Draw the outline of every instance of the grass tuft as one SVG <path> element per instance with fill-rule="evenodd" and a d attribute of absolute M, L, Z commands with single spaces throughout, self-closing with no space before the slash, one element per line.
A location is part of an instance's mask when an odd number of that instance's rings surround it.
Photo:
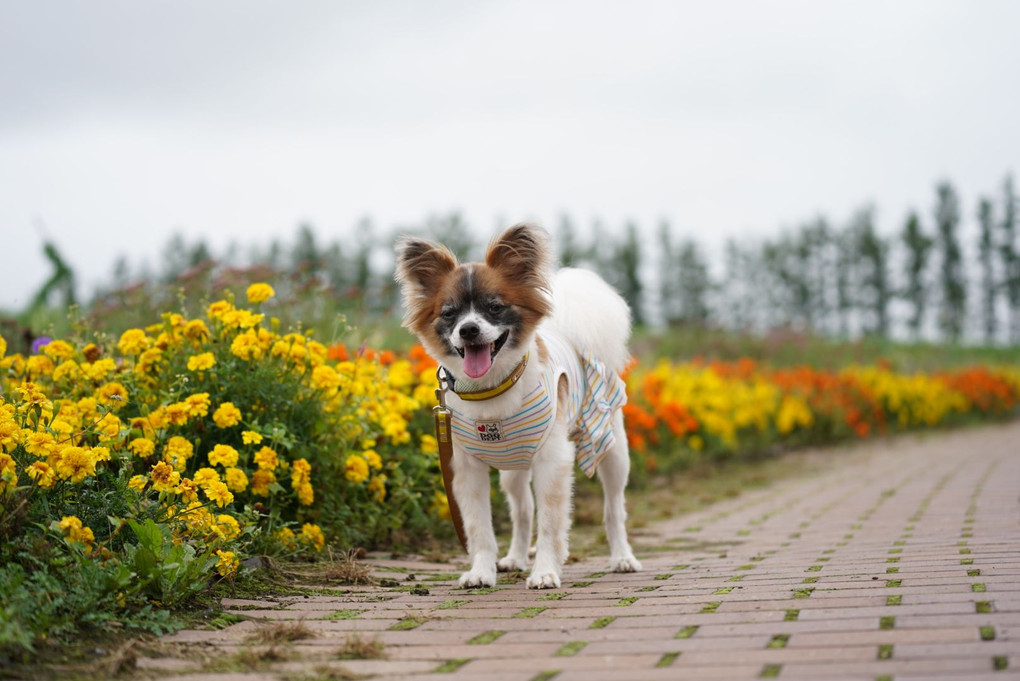
<path fill-rule="evenodd" d="M 253 644 L 270 646 L 284 644 L 315 637 L 317 634 L 302 621 L 294 622 L 279 622 L 260 626 L 246 637 L 246 641 Z"/>

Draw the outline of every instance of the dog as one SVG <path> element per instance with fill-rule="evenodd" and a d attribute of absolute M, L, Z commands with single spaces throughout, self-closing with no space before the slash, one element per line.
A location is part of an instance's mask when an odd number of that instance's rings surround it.
<path fill-rule="evenodd" d="M 629 473 L 630 460 L 621 407 L 627 396 L 619 375 L 629 360 L 630 310 L 618 293 L 594 272 L 566 267 L 555 273 L 549 235 L 539 227 L 524 223 L 510 227 L 489 243 L 484 262 L 461 264 L 444 245 L 407 235 L 397 240 L 395 278 L 400 286 L 405 312 L 403 322 L 440 366 L 451 387 L 445 403 L 453 411 L 453 495 L 460 508 L 471 567 L 458 579 L 462 588 L 494 586 L 498 571 L 527 571 L 537 499 L 537 538 L 527 586 L 534 589 L 560 588 L 562 567 L 567 559 L 575 461 L 589 477 L 597 471 L 604 491 L 604 520 L 610 551 L 610 570 L 628 573 L 642 569 L 627 539 L 624 491 Z M 508 553 L 499 559 L 490 506 L 489 466 L 499 468 L 500 484 L 508 501 L 513 530 Z"/>

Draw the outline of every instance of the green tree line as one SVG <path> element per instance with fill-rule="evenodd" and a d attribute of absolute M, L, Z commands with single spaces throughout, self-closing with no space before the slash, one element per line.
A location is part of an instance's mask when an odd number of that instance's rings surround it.
<path fill-rule="evenodd" d="M 771 237 L 754 240 L 730 238 L 715 255 L 698 237 L 679 234 L 667 220 L 647 230 L 633 222 L 611 227 L 597 220 L 585 231 L 567 214 L 548 227 L 555 238 L 561 265 L 594 268 L 616 287 L 632 307 L 635 325 L 710 327 L 752 331 L 786 328 L 828 337 L 849 338 L 864 336 L 1020 344 L 1020 248 L 1017 221 L 1018 199 L 1011 174 L 968 213 L 950 181 L 937 184 L 929 211 L 909 213 L 894 234 L 877 229 L 875 208 L 865 205 L 840 224 L 822 215 Z M 325 241 L 311 224 L 300 224 L 290 239 L 263 244 L 232 245 L 216 256 L 202 239 L 190 242 L 178 234 L 164 246 L 156 268 L 119 261 L 108 281 L 83 308 L 92 321 L 113 327 L 128 324 L 133 310 L 141 320 L 153 310 L 177 309 L 179 304 L 258 279 L 272 282 L 288 300 L 301 302 L 290 310 L 305 320 L 325 320 L 339 312 L 359 318 L 396 314 L 399 304 L 392 278 L 392 245 L 396 232 L 415 232 L 444 242 L 462 259 L 479 259 L 490 236 L 504 225 L 472 226 L 457 212 L 432 217 L 422 223 L 383 232 L 368 217 L 360 221 L 348 238 Z M 52 303 L 56 291 L 64 292 L 62 302 L 73 301 L 73 273 L 49 243 L 48 258 L 58 266 L 54 277 L 35 298 L 36 307 Z M 962 228 L 970 215 L 977 227 L 975 240 L 966 244 Z"/>

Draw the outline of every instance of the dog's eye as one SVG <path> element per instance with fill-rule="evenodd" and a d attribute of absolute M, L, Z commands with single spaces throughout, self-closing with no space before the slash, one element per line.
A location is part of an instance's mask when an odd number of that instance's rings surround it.
<path fill-rule="evenodd" d="M 441 310 L 440 315 L 443 319 L 447 320 L 451 320 L 455 318 L 457 314 L 456 308 L 449 307 L 451 308 L 445 308 Z"/>
<path fill-rule="evenodd" d="M 502 312 L 506 307 L 505 305 L 497 301 L 492 301 L 488 303 L 487 310 L 489 313 L 494 315 Z"/>

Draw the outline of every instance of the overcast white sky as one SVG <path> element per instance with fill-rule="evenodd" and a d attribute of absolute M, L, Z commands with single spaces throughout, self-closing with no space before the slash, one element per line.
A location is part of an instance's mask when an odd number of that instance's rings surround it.
<path fill-rule="evenodd" d="M 460 210 L 487 237 L 497 221 L 532 218 L 554 228 L 563 210 L 585 225 L 597 217 L 612 227 L 634 218 L 650 235 L 663 217 L 680 233 L 705 238 L 771 234 L 821 213 L 841 222 L 866 201 L 877 204 L 880 230 L 897 231 L 910 207 L 930 216 L 936 180 L 953 179 L 971 220 L 978 194 L 998 193 L 1005 173 L 1020 170 L 1020 2 L 983 0 L 729 1 L 536 2 L 176 0 L 0 1 L 0 308 L 19 309 L 50 273 L 40 251 L 44 237 L 53 238 L 78 273 L 84 295 L 107 277 L 118 254 L 157 266 L 160 249 L 174 230 L 217 246 L 290 237 L 299 221 L 311 221 L 325 241 L 350 233 L 359 217 L 371 215 L 381 231 L 422 222 L 429 214 Z"/>

